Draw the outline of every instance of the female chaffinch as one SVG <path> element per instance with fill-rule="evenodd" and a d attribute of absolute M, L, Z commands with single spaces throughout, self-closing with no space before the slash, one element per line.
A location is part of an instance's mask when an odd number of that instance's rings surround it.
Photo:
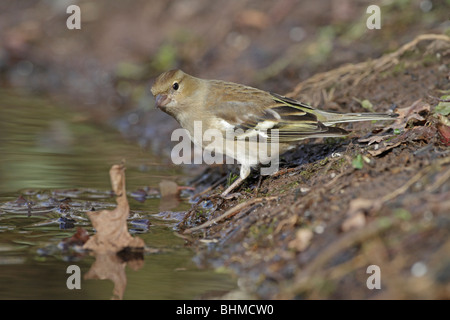
<path fill-rule="evenodd" d="M 176 119 L 179 123 L 189 134 L 192 141 L 202 147 L 212 149 L 237 160 L 241 164 L 240 177 L 221 194 L 225 197 L 248 177 L 251 168 L 259 164 L 277 160 L 280 154 L 293 147 L 301 140 L 308 138 L 346 136 L 350 132 L 332 125 L 349 122 L 377 120 L 391 120 L 398 115 L 382 113 L 342 113 L 319 110 L 301 102 L 273 93 L 240 84 L 216 80 L 207 80 L 194 77 L 187 74 L 180 70 L 171 70 L 160 75 L 153 84 L 151 91 L 156 98 L 156 106 Z M 223 134 L 224 140 L 214 143 L 197 139 L 195 124 L 201 121 L 201 134 L 213 129 Z M 263 149 L 261 143 L 270 143 L 272 147 Z M 262 149 L 266 150 L 271 149 L 269 153 L 258 152 Z M 246 139 L 250 143 L 238 143 Z M 231 132 L 235 134 L 226 136 Z"/>

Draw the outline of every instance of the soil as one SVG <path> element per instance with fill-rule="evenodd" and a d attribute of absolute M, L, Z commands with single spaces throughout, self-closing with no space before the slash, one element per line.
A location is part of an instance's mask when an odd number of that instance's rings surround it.
<path fill-rule="evenodd" d="M 218 241 L 199 252 L 201 261 L 229 267 L 244 279 L 242 289 L 261 298 L 319 298 L 372 298 L 393 299 L 416 298 L 448 298 L 448 281 L 444 280 L 449 271 L 448 261 L 439 259 L 449 254 L 448 228 L 450 151 L 442 141 L 431 113 L 427 113 L 424 121 L 409 125 L 400 137 L 398 146 L 372 157 L 369 152 L 374 147 L 358 141 L 357 136 L 373 135 L 376 130 L 372 124 L 359 124 L 347 141 L 307 142 L 284 156 L 285 163 L 277 176 L 263 178 L 257 191 L 258 179 L 257 174 L 240 190 L 241 196 L 233 202 L 217 203 L 215 212 L 204 216 L 202 220 L 209 220 L 218 216 L 226 210 L 256 196 L 273 200 L 255 204 L 251 202 L 233 217 L 202 230 L 199 237 Z M 433 103 L 428 93 L 434 90 L 449 90 L 448 72 L 439 72 L 440 63 L 423 65 L 420 59 L 424 56 L 418 53 L 419 61 L 404 59 L 405 66 L 419 65 L 396 72 L 369 77 L 355 85 L 340 84 L 339 92 L 334 101 L 351 101 L 354 96 L 370 97 L 378 112 L 393 106 L 411 106 L 419 99 Z M 366 281 L 370 275 L 366 271 L 373 264 L 381 268 L 383 290 L 376 292 L 367 289 Z M 358 154 L 365 155 L 367 161 L 360 170 L 352 161 Z M 197 215 L 188 216 L 187 228 L 199 223 L 198 208 L 193 208 Z M 428 269 L 425 276 L 417 276 L 414 269 L 423 265 Z M 322 74 L 323 79 L 331 78 L 336 71 Z M 449 55 L 450 43 L 447 38 L 444 51 Z"/>
<path fill-rule="evenodd" d="M 276 175 L 260 177 L 255 171 L 240 189 L 237 199 L 225 200 L 215 197 L 227 184 L 222 182 L 198 198 L 177 229 L 188 245 L 197 250 L 197 264 L 231 270 L 238 279 L 240 290 L 228 293 L 224 298 L 300 299 L 450 299 L 450 219 L 450 160 L 448 115 L 437 113 L 436 106 L 446 104 L 437 98 L 450 94 L 450 39 L 448 35 L 448 1 L 435 1 L 430 12 L 420 1 L 394 1 L 382 7 L 383 25 L 380 30 L 366 30 L 366 4 L 358 1 L 344 1 L 338 6 L 331 1 L 320 0 L 298 3 L 294 1 L 197 1 L 188 2 L 166 1 L 123 1 L 107 6 L 105 1 L 79 1 L 85 15 L 81 31 L 50 27 L 65 22 L 67 15 L 45 1 L 2 2 L 0 12 L 2 48 L 0 62 L 1 81 L 4 85 L 77 102 L 77 108 L 96 121 L 113 123 L 127 138 L 160 152 L 168 152 L 170 133 L 178 124 L 162 112 L 144 107 L 154 103 L 147 86 L 162 71 L 176 66 L 203 78 L 217 78 L 244 83 L 286 95 L 328 110 L 363 113 L 369 101 L 373 112 L 404 111 L 393 127 L 390 123 L 359 123 L 343 127 L 353 132 L 345 139 L 308 140 L 283 156 L 281 169 Z M 228 176 L 227 168 L 210 167 L 187 184 L 200 192 Z M 381 289 L 369 289 L 375 274 L 369 266 L 379 266 Z M 205 227 L 200 225 L 216 218 L 216 223 Z"/>

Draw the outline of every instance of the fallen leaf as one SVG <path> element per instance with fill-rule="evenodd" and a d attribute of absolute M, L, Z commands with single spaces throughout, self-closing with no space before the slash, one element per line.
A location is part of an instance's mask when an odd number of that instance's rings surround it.
<path fill-rule="evenodd" d="M 361 106 L 371 112 L 374 112 L 373 105 L 370 101 L 366 99 L 361 102 Z"/>
<path fill-rule="evenodd" d="M 377 145 L 378 147 L 377 148 L 373 150 L 369 150 L 368 153 L 373 156 L 377 156 L 389 150 L 394 148 L 402 143 L 402 141 L 397 141 L 395 142 L 389 142 L 378 145 Z"/>
<path fill-rule="evenodd" d="M 366 220 L 365 213 L 371 209 L 376 205 L 376 200 L 367 199 L 363 198 L 352 199 L 349 205 L 349 209 L 347 213 L 347 217 L 341 225 L 341 230 L 344 232 L 354 229 L 363 228 L 366 224 Z"/>
<path fill-rule="evenodd" d="M 306 250 L 310 243 L 313 237 L 313 233 L 310 229 L 302 228 L 296 232 L 296 238 L 293 240 L 289 242 L 288 247 L 295 250 L 300 252 Z"/>
<path fill-rule="evenodd" d="M 375 156 L 379 155 L 396 147 L 405 141 L 417 140 L 411 137 L 417 132 L 412 133 L 407 131 L 416 129 L 416 127 L 410 128 L 418 124 L 424 124 L 426 120 L 426 115 L 428 115 L 430 111 L 430 105 L 425 103 L 420 100 L 416 100 L 411 106 L 403 108 L 399 108 L 394 111 L 399 115 L 392 124 L 383 128 L 383 130 L 377 135 L 371 137 L 358 140 L 358 142 L 368 142 L 369 145 L 377 142 L 376 149 L 368 151 L 370 155 Z M 393 130 L 394 134 L 386 134 L 389 130 Z"/>
<path fill-rule="evenodd" d="M 425 103 L 420 100 L 416 100 L 411 106 L 403 108 L 399 108 L 394 111 L 399 115 L 396 119 L 394 123 L 389 126 L 385 127 L 384 131 L 391 129 L 393 130 L 398 129 L 402 129 L 406 128 L 409 124 L 413 124 L 419 122 L 423 122 L 427 119 L 423 116 L 426 116 L 430 111 L 430 105 Z"/>
<path fill-rule="evenodd" d="M 434 110 L 435 112 L 444 116 L 446 116 L 450 115 L 450 103 L 448 99 L 450 98 L 450 95 L 444 95 L 438 100 L 440 101 L 438 105 L 436 106 Z"/>
<path fill-rule="evenodd" d="M 374 203 L 376 200 L 367 199 L 363 198 L 352 199 L 349 205 L 349 210 L 347 214 L 349 216 L 351 216 L 355 215 L 359 213 L 363 213 L 369 209 L 373 207 Z"/>
<path fill-rule="evenodd" d="M 113 210 L 92 211 L 87 213 L 97 233 L 93 236 L 84 244 L 83 248 L 99 252 L 117 252 L 127 247 L 136 248 L 143 248 L 145 244 L 141 238 L 133 237 L 129 234 L 127 226 L 127 219 L 129 215 L 129 204 L 126 196 L 125 181 L 125 167 L 122 165 L 113 165 L 109 172 L 113 191 L 116 196 L 117 207 Z"/>
<path fill-rule="evenodd" d="M 99 253 L 95 253 L 96 259 L 88 272 L 84 275 L 84 279 L 99 279 L 103 280 L 107 279 L 111 280 L 114 284 L 113 295 L 112 299 L 116 300 L 118 299 L 122 300 L 127 283 L 127 279 L 125 269 L 127 263 L 121 260 L 116 253 L 108 252 Z"/>
<path fill-rule="evenodd" d="M 436 134 L 436 127 L 432 126 L 416 126 L 416 127 L 406 130 L 401 134 L 394 137 L 388 141 L 383 141 L 373 150 L 369 150 L 368 153 L 373 156 L 377 156 L 398 146 L 403 143 L 414 141 L 424 141 L 426 144 L 432 141 Z"/>
<path fill-rule="evenodd" d="M 371 112 L 374 112 L 373 105 L 369 100 L 365 99 L 361 101 L 361 100 L 355 97 L 353 97 L 353 100 L 357 101 L 364 109 L 366 109 Z"/>
<path fill-rule="evenodd" d="M 346 232 L 353 229 L 357 229 L 361 228 L 365 226 L 366 222 L 365 214 L 361 212 L 352 215 L 345 219 L 341 226 L 341 231 Z"/>
<path fill-rule="evenodd" d="M 354 158 L 352 160 L 352 166 L 356 169 L 362 169 L 364 165 L 364 162 L 361 154 L 359 154 Z"/>
<path fill-rule="evenodd" d="M 374 143 L 379 143 L 389 138 L 395 136 L 393 135 L 375 135 L 368 138 L 358 139 L 358 142 L 363 143 L 367 142 L 369 146 L 370 145 Z"/>
<path fill-rule="evenodd" d="M 437 126 L 438 131 L 441 136 L 441 140 L 444 145 L 446 146 L 450 146 L 450 127 L 441 123 L 440 122 Z"/>

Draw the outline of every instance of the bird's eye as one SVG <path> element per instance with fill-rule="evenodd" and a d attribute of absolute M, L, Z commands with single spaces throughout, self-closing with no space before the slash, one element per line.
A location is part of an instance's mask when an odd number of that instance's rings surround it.
<path fill-rule="evenodd" d="M 178 90 L 179 86 L 178 82 L 174 82 L 172 87 L 173 87 L 174 90 Z"/>

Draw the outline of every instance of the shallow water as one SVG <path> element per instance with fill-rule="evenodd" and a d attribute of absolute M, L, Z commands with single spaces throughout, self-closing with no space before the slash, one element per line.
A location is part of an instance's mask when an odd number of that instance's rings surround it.
<path fill-rule="evenodd" d="M 149 196 L 143 202 L 133 198 L 134 191 L 146 186 L 157 187 L 161 180 L 182 177 L 184 173 L 177 168 L 139 148 L 136 144 L 126 141 L 113 129 L 91 125 L 82 115 L 75 114 L 69 109 L 38 97 L 27 97 L 22 94 L 0 91 L 0 299 L 108 299 L 112 297 L 128 299 L 194 299 L 212 292 L 225 292 L 236 287 L 229 275 L 199 268 L 192 262 L 193 252 L 184 245 L 184 241 L 175 235 L 173 229 L 177 222 L 177 215 L 158 215 L 162 205 L 167 209 L 168 203 L 162 204 L 157 196 Z M 74 235 L 78 227 L 83 227 L 92 235 L 95 231 L 86 215 L 89 210 L 115 207 L 115 199 L 110 195 L 109 167 L 126 160 L 126 182 L 131 211 L 129 222 L 130 233 L 143 239 L 148 248 L 140 259 L 127 261 L 116 256 L 110 257 L 89 256 L 85 253 L 67 249 L 62 244 L 63 240 Z M 69 265 L 79 266 L 81 273 L 81 289 L 69 289 L 66 282 L 72 274 L 66 271 Z M 169 206 L 172 212 L 184 211 L 190 206 L 183 201 Z M 94 277 L 116 280 L 99 280 L 87 279 L 89 272 L 98 272 Z"/>

